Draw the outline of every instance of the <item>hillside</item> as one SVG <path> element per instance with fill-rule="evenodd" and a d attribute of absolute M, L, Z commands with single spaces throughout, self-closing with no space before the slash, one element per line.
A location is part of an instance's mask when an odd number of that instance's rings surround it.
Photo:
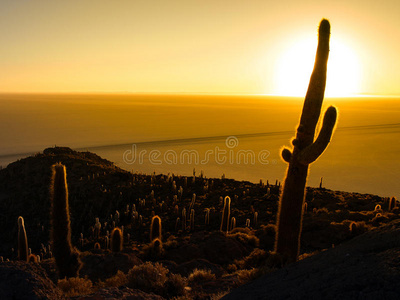
<path fill-rule="evenodd" d="M 0 171 L 0 225 L 3 229 L 0 233 L 0 256 L 11 261 L 0 264 L 0 277 L 16 269 L 23 273 L 36 274 L 41 272 L 44 284 L 38 290 L 57 284 L 59 279 L 54 264 L 49 243 L 49 189 L 52 163 L 61 162 L 66 166 L 68 182 L 73 244 L 80 250 L 84 265 L 80 273 L 81 278 L 87 275 L 94 287 L 81 294 L 90 293 L 95 297 L 123 298 L 136 295 L 143 300 L 161 296 L 167 299 L 184 294 L 188 298 L 206 299 L 209 295 L 221 295 L 265 273 L 270 277 L 278 276 L 282 270 L 278 264 L 271 264 L 270 253 L 273 247 L 276 215 L 280 188 L 279 182 L 258 184 L 230 179 L 205 178 L 205 176 L 187 177 L 171 174 L 163 175 L 131 173 L 117 167 L 112 163 L 92 153 L 57 147 L 45 149 L 42 153 L 15 162 Z M 397 207 L 389 211 L 389 199 L 373 195 L 334 191 L 328 189 L 307 187 L 307 209 L 304 216 L 300 265 L 310 260 L 324 261 L 327 254 L 337 250 L 339 244 L 357 243 L 355 237 L 381 231 L 382 226 L 387 226 L 399 218 Z M 116 275 L 120 269 L 125 277 L 134 266 L 145 266 L 144 262 L 160 262 L 168 272 L 172 288 L 151 289 L 158 296 L 149 294 L 149 289 L 121 280 L 118 290 L 108 282 L 105 286 L 101 283 Z M 23 262 L 15 263 L 17 243 L 17 216 L 24 216 L 29 245 L 33 253 L 41 256 L 41 262 L 33 267 L 25 267 Z M 105 246 L 113 226 L 124 227 L 124 251 L 112 254 Z M 235 218 L 236 228 L 226 234 L 219 231 L 225 195 L 232 198 L 230 216 Z M 156 251 L 149 238 L 152 215 L 159 215 L 162 221 L 162 248 Z M 206 269 L 212 272 L 203 278 L 189 275 L 197 269 Z M 11 290 L 15 282 L 8 279 L 3 281 L 3 291 Z M 95 235 L 94 226 L 97 217 L 102 225 L 99 235 Z M 185 223 L 182 213 L 184 208 L 189 213 Z M 193 208 L 194 222 L 190 221 L 189 214 Z M 209 224 L 204 223 L 207 212 L 209 212 Z M 95 243 L 99 243 L 101 249 L 94 250 Z M 306 280 L 300 274 L 297 280 Z M 180 274 L 179 279 L 171 274 Z M 48 294 L 47 298 L 56 297 Z"/>

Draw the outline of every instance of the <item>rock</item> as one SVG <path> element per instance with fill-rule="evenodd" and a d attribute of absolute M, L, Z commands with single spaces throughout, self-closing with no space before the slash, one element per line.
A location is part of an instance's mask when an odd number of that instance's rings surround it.
<path fill-rule="evenodd" d="M 60 299 L 64 299 L 62 293 L 48 277 L 43 269 L 37 264 L 28 263 L 20 261 L 15 262 L 8 262 L 0 263 L 0 299 L 13 299 L 28 300 Z"/>

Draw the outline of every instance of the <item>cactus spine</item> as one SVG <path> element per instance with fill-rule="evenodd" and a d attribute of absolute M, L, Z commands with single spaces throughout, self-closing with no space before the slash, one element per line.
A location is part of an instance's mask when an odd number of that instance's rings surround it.
<path fill-rule="evenodd" d="M 281 153 L 283 160 L 289 163 L 282 193 L 280 200 L 277 223 L 277 232 L 275 244 L 275 251 L 286 258 L 288 263 L 296 261 L 299 253 L 302 222 L 302 216 L 306 182 L 308 174 L 309 164 L 317 160 L 329 144 L 336 121 L 337 115 L 336 107 L 330 106 L 325 113 L 323 121 L 322 127 L 317 138 L 314 141 L 315 130 L 320 114 L 325 91 L 327 64 L 329 53 L 330 25 L 329 20 L 323 19 L 320 24 L 319 29 L 318 45 L 314 67 L 305 99 L 302 114 L 295 138 L 292 142 L 293 146 L 293 151 L 285 147 Z"/>
<path fill-rule="evenodd" d="M 114 252 L 118 252 L 122 251 L 123 247 L 123 236 L 122 231 L 120 228 L 116 227 L 112 230 L 111 235 L 111 243 L 110 241 L 111 251 Z"/>
<path fill-rule="evenodd" d="M 24 220 L 22 216 L 21 215 L 18 219 L 18 258 L 19 260 L 28 261 L 28 245 L 26 232 L 24 224 Z"/>
<path fill-rule="evenodd" d="M 68 277 L 74 277 L 78 276 L 81 266 L 81 262 L 79 258 L 79 252 L 71 245 L 71 233 L 69 212 L 68 191 L 66 176 L 66 167 L 59 163 L 52 166 L 52 178 L 50 191 L 51 197 L 51 203 L 52 207 L 51 212 L 51 238 L 53 245 L 53 251 L 57 267 L 61 278 Z"/>
<path fill-rule="evenodd" d="M 220 231 L 227 232 L 229 231 L 230 211 L 230 206 L 231 200 L 229 196 L 226 196 L 224 200 L 224 204 L 222 218 L 220 229 Z"/>
<path fill-rule="evenodd" d="M 161 218 L 157 215 L 152 218 L 150 232 L 150 242 L 151 242 L 156 239 L 162 240 L 162 234 L 161 236 L 162 229 Z"/>

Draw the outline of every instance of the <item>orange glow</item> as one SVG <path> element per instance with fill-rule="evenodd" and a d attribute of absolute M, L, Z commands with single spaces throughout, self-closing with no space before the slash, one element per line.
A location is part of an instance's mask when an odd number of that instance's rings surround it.
<path fill-rule="evenodd" d="M 0 12 L 0 79 L 0 92 L 61 92 L 200 93 L 304 95 L 315 50 L 311 45 L 315 43 L 318 23 L 323 17 L 330 20 L 332 27 L 332 46 L 327 91 L 327 95 L 370 94 L 400 94 L 399 76 L 400 68 L 400 45 L 394 37 L 400 36 L 399 0 L 387 0 L 383 6 L 373 0 L 335 1 L 324 3 L 315 0 L 297 1 L 291 0 L 272 3 L 262 0 L 246 1 L 184 1 L 178 0 L 164 1 L 116 1 L 98 0 L 95 5 L 90 1 L 23 1 L 3 0 Z M 296 61 L 297 69 L 289 71 L 285 65 L 285 57 L 298 46 L 305 56 Z"/>
<path fill-rule="evenodd" d="M 280 95 L 295 96 L 305 96 L 307 89 L 309 80 L 313 67 L 317 42 L 316 38 L 312 39 L 304 39 L 291 46 L 281 57 L 277 62 L 276 67 L 276 94 Z M 338 39 L 332 38 L 330 45 L 330 53 L 328 62 L 327 81 L 325 95 L 328 97 L 345 97 L 360 93 L 360 84 L 362 73 L 360 64 L 357 57 L 353 51 Z"/>

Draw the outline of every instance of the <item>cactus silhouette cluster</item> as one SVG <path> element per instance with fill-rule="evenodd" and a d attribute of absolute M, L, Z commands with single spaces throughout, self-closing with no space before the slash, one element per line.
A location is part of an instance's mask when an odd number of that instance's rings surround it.
<path fill-rule="evenodd" d="M 330 106 L 325 113 L 323 121 L 322 127 L 317 138 L 314 140 L 316 128 L 320 115 L 325 90 L 327 67 L 329 52 L 330 24 L 328 20 L 324 19 L 320 23 L 319 29 L 318 44 L 314 67 L 305 99 L 300 122 L 297 128 L 296 137 L 292 140 L 293 149 L 284 148 L 281 153 L 283 160 L 289 164 L 280 200 L 277 223 L 277 232 L 275 246 L 275 251 L 286 258 L 288 262 L 292 262 L 296 261 L 299 253 L 303 211 L 305 194 L 305 188 L 310 164 L 319 158 L 328 145 L 330 141 L 335 125 L 337 116 L 336 107 Z"/>
<path fill-rule="evenodd" d="M 53 252 L 59 274 L 61 278 L 68 277 L 74 277 L 78 276 L 81 266 L 81 262 L 79 258 L 79 252 L 71 245 L 71 231 L 69 211 L 68 190 L 66 175 L 66 167 L 59 163 L 52 166 L 52 177 L 50 189 L 51 201 L 51 238 L 53 245 Z"/>

